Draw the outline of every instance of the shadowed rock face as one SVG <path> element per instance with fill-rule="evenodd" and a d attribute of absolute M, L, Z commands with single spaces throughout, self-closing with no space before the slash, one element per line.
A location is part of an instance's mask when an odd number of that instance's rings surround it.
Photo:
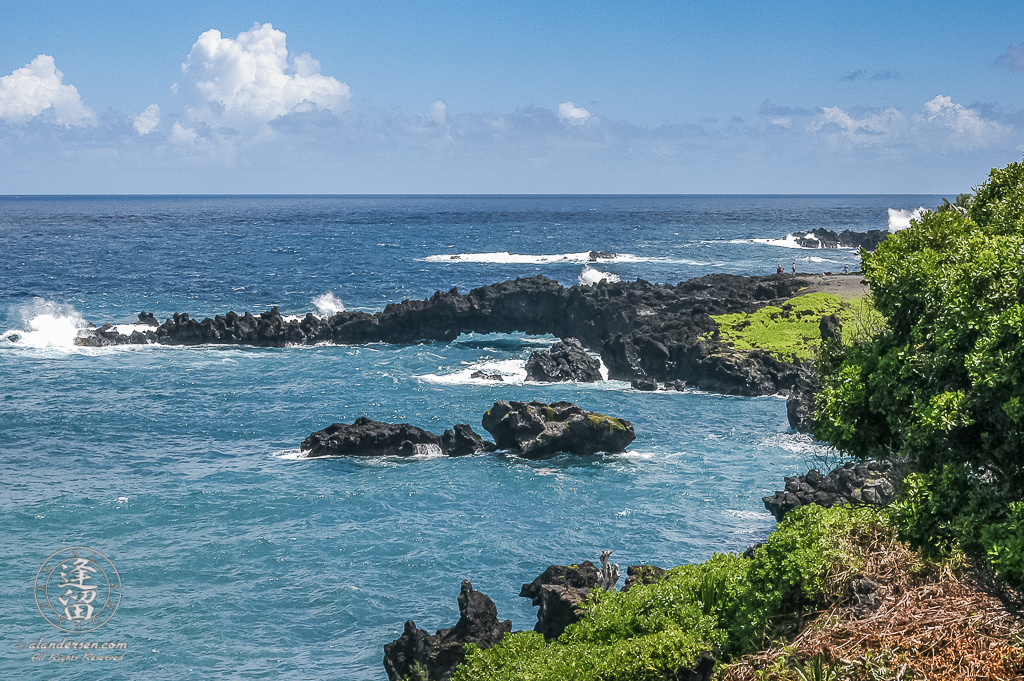
<path fill-rule="evenodd" d="M 153 328 L 152 314 L 139 314 L 147 325 L 127 336 L 108 325 L 88 331 L 76 342 L 90 346 L 136 343 L 156 343 L 173 345 L 230 344 L 276 347 L 292 344 L 451 341 L 463 333 L 522 333 L 578 339 L 585 348 L 600 353 L 611 378 L 625 380 L 644 377 L 660 381 L 681 380 L 701 389 L 740 395 L 772 394 L 793 386 L 796 365 L 778 360 L 765 353 L 739 353 L 715 340 L 716 325 L 709 315 L 751 311 L 768 304 L 778 305 L 812 282 L 805 277 L 786 275 L 755 277 L 715 274 L 672 285 L 652 284 L 642 280 L 634 282 L 601 282 L 594 285 L 566 288 L 543 276 L 491 284 L 461 295 L 456 289 L 437 293 L 424 300 L 406 300 L 373 314 L 345 310 L 325 319 L 309 314 L 300 319 L 286 320 L 276 308 L 256 316 L 231 312 L 199 321 L 179 313 Z"/>
<path fill-rule="evenodd" d="M 779 522 L 791 510 L 807 504 L 816 504 L 827 507 L 851 503 L 858 503 L 882 506 L 889 504 L 895 496 L 894 472 L 889 462 L 868 461 L 857 464 L 850 463 L 829 472 L 827 477 L 814 468 L 803 476 L 785 477 L 785 490 L 775 492 L 773 496 L 763 498 L 765 507 Z"/>
<path fill-rule="evenodd" d="M 540 350 L 532 352 L 525 365 L 527 380 L 542 382 L 559 382 L 566 381 L 593 382 L 602 380 L 599 361 L 590 356 L 580 342 L 575 337 L 555 343 L 550 350 Z"/>
<path fill-rule="evenodd" d="M 589 455 L 598 452 L 621 452 L 635 437 L 632 424 L 625 420 L 586 411 L 569 402 L 556 402 L 549 405 L 540 401 L 524 402 L 502 400 L 497 402 L 483 415 L 482 426 L 491 434 L 499 448 L 513 450 L 528 458 L 538 458 L 561 452 L 583 455 Z"/>
<path fill-rule="evenodd" d="M 438 629 L 434 636 L 419 628 L 409 619 L 400 638 L 384 646 L 384 667 L 390 681 L 399 681 L 409 676 L 415 663 L 425 667 L 431 680 L 443 681 L 451 678 L 457 666 L 465 660 L 465 644 L 473 643 L 484 650 L 500 642 L 503 636 L 511 631 L 511 620 L 497 621 L 497 607 L 487 595 L 473 589 L 469 580 L 463 580 L 458 600 L 460 619 L 452 629 Z"/>

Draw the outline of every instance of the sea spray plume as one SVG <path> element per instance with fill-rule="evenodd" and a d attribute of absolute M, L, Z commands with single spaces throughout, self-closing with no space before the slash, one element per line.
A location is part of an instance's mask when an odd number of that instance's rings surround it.
<path fill-rule="evenodd" d="M 86 328 L 87 324 L 80 314 L 72 306 L 60 304 L 37 297 L 32 302 L 18 309 L 16 315 L 21 321 L 21 329 L 11 329 L 3 332 L 2 340 L 22 347 L 39 348 L 73 348 L 80 331 Z"/>
<path fill-rule="evenodd" d="M 339 312 L 344 312 L 346 309 L 342 300 L 338 296 L 331 292 L 326 292 L 315 298 L 311 301 L 322 317 L 329 317 L 334 315 Z"/>
<path fill-rule="evenodd" d="M 617 282 L 620 281 L 620 277 L 612 273 L 603 272 L 589 266 L 584 267 L 577 280 L 579 285 L 593 285 L 601 281 Z"/>
<path fill-rule="evenodd" d="M 895 232 L 910 227 L 911 221 L 920 220 L 922 214 L 928 210 L 922 206 L 914 210 L 906 209 L 888 209 L 888 228 L 890 232 Z"/>

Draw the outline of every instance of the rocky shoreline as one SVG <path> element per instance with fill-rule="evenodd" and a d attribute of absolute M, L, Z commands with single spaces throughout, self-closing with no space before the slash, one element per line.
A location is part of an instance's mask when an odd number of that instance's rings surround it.
<path fill-rule="evenodd" d="M 717 338 L 717 327 L 711 315 L 753 311 L 767 305 L 778 305 L 821 280 L 811 275 L 775 275 L 759 277 L 713 274 L 672 285 L 645 282 L 600 282 L 594 285 L 565 287 L 543 276 L 512 280 L 476 288 L 463 295 L 455 289 L 436 293 L 424 300 L 406 300 L 373 314 L 345 311 L 326 317 L 285 318 L 276 307 L 258 315 L 233 313 L 198 320 L 179 312 L 161 323 L 144 311 L 129 335 L 109 324 L 83 331 L 76 344 L 94 347 L 131 344 L 193 345 L 230 344 L 272 347 L 326 343 L 338 344 L 448 342 L 465 333 L 523 333 L 578 340 L 579 347 L 600 355 L 611 379 L 681 382 L 700 389 L 731 395 L 757 396 L 788 391 L 807 368 L 806 363 L 784 361 L 764 351 L 738 351 Z M 554 376 L 575 375 L 559 363 L 559 357 L 576 352 L 576 346 L 559 349 L 559 356 L 537 361 L 539 372 Z"/>

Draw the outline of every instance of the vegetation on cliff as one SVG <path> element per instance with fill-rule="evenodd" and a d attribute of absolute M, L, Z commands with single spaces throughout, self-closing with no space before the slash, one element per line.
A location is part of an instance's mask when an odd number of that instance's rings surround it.
<path fill-rule="evenodd" d="M 872 291 L 875 307 L 886 320 L 885 331 L 854 344 L 826 343 L 820 362 L 821 391 L 817 394 L 813 430 L 816 437 L 858 458 L 887 458 L 905 466 L 910 475 L 895 514 L 907 538 L 930 553 L 941 553 L 957 547 L 985 559 L 998 574 L 1017 586 L 1024 585 L 1024 267 L 1024 164 L 1017 163 L 992 171 L 988 180 L 970 197 L 961 196 L 885 240 L 873 254 L 863 253 L 863 271 Z"/>
<path fill-rule="evenodd" d="M 701 652 L 715 649 L 728 659 L 755 651 L 778 636 L 791 635 L 801 630 L 804 620 L 820 610 L 850 600 L 853 580 L 871 560 L 871 553 L 879 538 L 895 542 L 895 531 L 880 511 L 864 508 L 806 506 L 791 513 L 750 559 L 733 554 L 717 554 L 705 563 L 675 567 L 655 584 L 634 586 L 626 592 L 592 590 L 584 619 L 568 628 L 556 641 L 548 642 L 536 632 L 521 632 L 506 636 L 501 643 L 484 651 L 468 645 L 466 663 L 456 671 L 455 681 L 546 680 L 556 681 L 665 679 L 696 662 Z"/>

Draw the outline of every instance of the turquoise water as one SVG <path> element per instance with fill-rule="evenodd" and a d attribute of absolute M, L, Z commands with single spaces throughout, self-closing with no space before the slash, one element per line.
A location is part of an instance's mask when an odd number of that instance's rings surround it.
<path fill-rule="evenodd" d="M 671 282 L 715 271 L 761 274 L 795 261 L 803 272 L 857 264 L 853 251 L 807 251 L 752 241 L 817 227 L 863 230 L 887 227 L 887 210 L 936 205 L 937 197 L 881 197 L 677 197 L 101 198 L 0 199 L 0 331 L 17 330 L 20 341 L 0 340 L 0 508 L 2 512 L 0 567 L 0 677 L 7 679 L 206 678 L 383 679 L 382 645 L 397 637 L 409 617 L 429 630 L 454 624 L 461 579 L 490 595 L 515 629 L 532 629 L 536 613 L 518 589 L 550 564 L 595 560 L 604 548 L 623 566 L 640 561 L 669 566 L 746 548 L 775 527 L 759 500 L 822 453 L 807 437 L 788 433 L 782 397 L 739 398 L 700 393 L 639 393 L 622 383 L 539 385 L 522 383 L 522 366 L 529 353 L 554 339 L 519 336 L 464 336 L 452 344 L 264 349 L 230 347 L 82 349 L 69 344 L 81 321 L 130 323 L 139 311 L 202 315 L 280 306 L 284 314 L 303 314 L 342 301 L 350 309 L 378 310 L 388 302 L 541 273 L 572 286 L 587 267 L 577 255 L 590 249 L 619 252 L 619 259 L 598 265 L 599 274 Z M 626 454 L 527 461 L 503 452 L 462 458 L 301 459 L 297 444 L 314 429 L 363 416 L 441 431 L 457 422 L 478 426 L 482 414 L 496 399 L 567 400 L 633 421 L 638 438 Z M 32 661 L 28 642 L 63 638 L 37 611 L 32 584 L 46 556 L 71 545 L 99 550 L 117 566 L 122 586 L 120 606 L 104 627 L 68 640 L 127 642 L 123 661 Z M 475 368 L 505 373 L 505 385 L 469 379 Z"/>

